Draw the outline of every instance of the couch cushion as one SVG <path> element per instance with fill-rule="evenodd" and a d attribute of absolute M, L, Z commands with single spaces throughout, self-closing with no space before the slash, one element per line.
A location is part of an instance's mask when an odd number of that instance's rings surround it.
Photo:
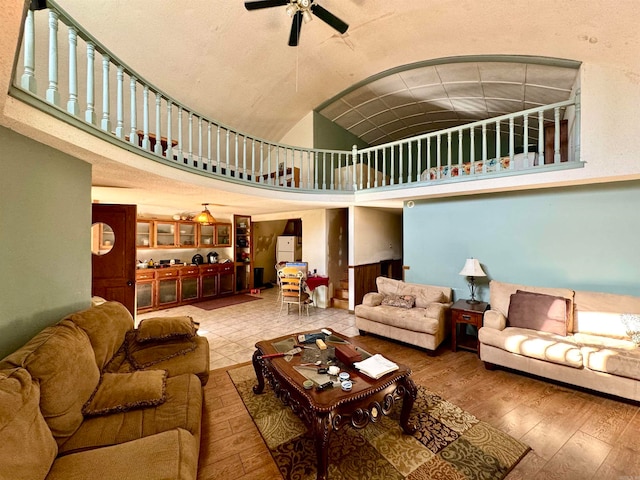
<path fill-rule="evenodd" d="M 621 314 L 640 314 L 640 297 L 597 292 L 575 291 L 575 314 L 574 331 L 587 334 L 604 336 L 612 338 L 628 339 L 627 327 L 622 321 Z"/>
<path fill-rule="evenodd" d="M 197 474 L 198 452 L 197 442 L 193 435 L 182 429 L 175 429 L 120 444 L 62 456 L 56 460 L 46 480 L 83 480 L 96 478 L 126 480 L 158 480 L 162 479 L 183 480 L 196 480 Z"/>
<path fill-rule="evenodd" d="M 169 378 L 187 373 L 192 373 L 197 375 L 200 379 L 203 386 L 208 382 L 210 367 L 210 353 L 209 344 L 207 338 L 202 336 L 196 335 L 191 340 L 197 348 L 182 355 L 162 359 L 152 356 L 157 352 L 154 344 L 135 344 L 135 348 L 141 350 L 145 350 L 149 360 L 153 364 L 145 368 L 167 370 Z M 116 355 L 106 368 L 105 372 L 122 373 L 131 372 L 137 370 L 128 359 L 126 350 L 123 348 Z M 166 350 L 164 350 L 160 354 L 166 354 Z"/>
<path fill-rule="evenodd" d="M 0 371 L 0 446 L 0 478 L 15 480 L 37 480 L 45 478 L 57 454 L 57 445 L 39 409 L 39 401 L 40 397 L 38 384 L 34 381 L 25 369 L 18 368 L 13 370 Z"/>
<path fill-rule="evenodd" d="M 413 308 L 415 301 L 415 296 L 411 295 L 385 295 L 380 305 L 384 305 L 391 306 L 401 308 Z"/>
<path fill-rule="evenodd" d="M 583 368 L 583 357 L 579 346 L 573 341 L 572 337 L 564 337 L 550 333 L 514 327 L 508 327 L 503 330 L 482 327 L 479 331 L 479 341 L 483 344 L 489 345 L 513 353 L 575 368 Z"/>
<path fill-rule="evenodd" d="M 585 361 L 585 366 L 589 369 L 638 380 L 640 380 L 640 349 L 635 348 L 631 349 L 603 348 L 592 347 L 584 346 L 582 350 Z"/>
<path fill-rule="evenodd" d="M 67 318 L 84 330 L 88 335 L 92 345 L 98 367 L 101 371 L 115 354 L 124 341 L 126 333 L 134 328 L 134 321 L 129 311 L 120 303 L 111 301 L 103 303 L 83 311 L 71 314 Z"/>
<path fill-rule="evenodd" d="M 199 439 L 202 410 L 202 387 L 200 381 L 195 375 L 187 374 L 166 379 L 166 401 L 158 406 L 132 410 L 108 415 L 86 418 L 80 427 L 66 443 L 60 447 L 61 454 L 89 448 L 117 444 L 177 428 L 182 428 L 190 432 Z"/>
<path fill-rule="evenodd" d="M 355 311 L 355 315 L 372 321 L 381 323 L 403 329 L 421 333 L 436 334 L 439 328 L 439 318 L 436 318 L 428 316 L 428 310 L 421 308 L 403 309 L 395 307 L 382 305 L 374 307 L 362 305 L 357 305 Z"/>
<path fill-rule="evenodd" d="M 568 310 L 571 306 L 570 301 L 562 297 L 548 295 L 518 290 L 516 293 L 511 295 L 508 313 L 508 326 L 525 328 L 553 333 L 564 336 L 567 336 L 567 319 L 569 314 Z"/>
<path fill-rule="evenodd" d="M 85 332 L 70 320 L 63 320 L 54 326 L 45 328 L 23 347 L 4 359 L 3 363 L 26 368 L 32 377 L 40 383 L 40 409 L 59 446 L 74 433 L 83 421 L 82 408 L 98 385 L 100 374 L 89 338 Z"/>
<path fill-rule="evenodd" d="M 91 398 L 83 408 L 83 415 L 92 416 L 121 412 L 136 408 L 142 408 L 159 405 L 166 400 L 166 382 L 167 372 L 163 370 L 150 370 L 127 373 L 103 373 L 100 383 Z"/>
<path fill-rule="evenodd" d="M 516 293 L 517 290 L 521 290 L 535 293 L 539 293 L 567 298 L 573 302 L 574 292 L 570 289 L 562 288 L 533 287 L 524 285 L 501 282 L 493 280 L 490 283 L 490 304 L 492 310 L 497 310 L 506 317 L 508 317 L 509 304 L 511 295 Z M 570 315 L 567 324 L 567 331 L 573 332 L 573 304 L 572 302 L 570 310 Z"/>
<path fill-rule="evenodd" d="M 376 283 L 378 292 L 387 295 L 412 295 L 416 297 L 415 307 L 425 308 L 429 303 L 449 303 L 451 300 L 452 290 L 450 287 L 446 287 L 408 283 L 402 281 L 380 276 L 376 278 Z"/>
<path fill-rule="evenodd" d="M 147 342 L 169 340 L 173 339 L 192 338 L 196 333 L 197 329 L 191 317 L 185 316 L 179 316 L 177 317 L 154 317 L 142 320 L 138 326 L 136 333 L 136 340 L 142 343 Z"/>

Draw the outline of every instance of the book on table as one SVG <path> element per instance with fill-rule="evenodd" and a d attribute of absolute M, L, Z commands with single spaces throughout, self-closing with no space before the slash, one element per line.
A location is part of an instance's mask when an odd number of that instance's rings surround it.
<path fill-rule="evenodd" d="M 381 354 L 376 354 L 362 361 L 354 363 L 354 367 L 371 378 L 377 379 L 388 373 L 389 373 L 398 369 L 398 365 L 382 356 Z"/>

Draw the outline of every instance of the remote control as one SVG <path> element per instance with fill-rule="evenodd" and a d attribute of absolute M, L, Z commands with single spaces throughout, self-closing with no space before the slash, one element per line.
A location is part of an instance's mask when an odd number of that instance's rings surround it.
<path fill-rule="evenodd" d="M 330 388 L 333 388 L 333 382 L 329 381 L 327 383 L 321 384 L 316 387 L 316 391 L 323 391 Z"/>

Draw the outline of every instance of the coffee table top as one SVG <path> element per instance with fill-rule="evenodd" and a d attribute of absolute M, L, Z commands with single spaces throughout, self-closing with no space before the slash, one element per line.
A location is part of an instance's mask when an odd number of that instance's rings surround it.
<path fill-rule="evenodd" d="M 276 370 L 281 378 L 308 400 L 310 405 L 314 410 L 323 411 L 334 409 L 343 403 L 347 403 L 370 397 L 411 374 L 410 368 L 398 363 L 398 369 L 377 379 L 371 378 L 364 374 L 360 374 L 354 366 L 345 366 L 338 361 L 341 371 L 349 372 L 353 384 L 351 391 L 344 391 L 338 386 L 320 392 L 315 389 L 305 390 L 302 385 L 307 378 L 297 369 L 303 361 L 303 353 L 292 356 L 288 362 L 284 357 L 264 358 L 262 362 L 269 362 L 271 368 Z M 318 331 L 314 330 L 257 342 L 256 349 L 263 355 L 286 352 L 294 346 L 300 344 L 297 339 L 298 334 L 317 333 Z M 376 352 L 368 352 L 353 338 L 334 333 L 325 340 L 329 351 L 337 344 L 334 340 L 340 343 L 348 343 L 370 355 Z M 318 348 L 313 344 L 308 344 L 309 347 Z"/>

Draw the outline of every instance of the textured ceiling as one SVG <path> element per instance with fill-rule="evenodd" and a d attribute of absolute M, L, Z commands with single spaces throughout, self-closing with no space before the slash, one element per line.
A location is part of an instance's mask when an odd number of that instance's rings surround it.
<path fill-rule="evenodd" d="M 570 97 L 578 72 L 577 62 L 550 62 L 540 59 L 491 61 L 488 57 L 485 61 L 462 61 L 455 59 L 435 65 L 418 65 L 381 75 L 348 90 L 338 95 L 317 109 L 319 113 L 352 133 L 370 145 L 376 145 L 476 121 L 566 100 Z"/>

